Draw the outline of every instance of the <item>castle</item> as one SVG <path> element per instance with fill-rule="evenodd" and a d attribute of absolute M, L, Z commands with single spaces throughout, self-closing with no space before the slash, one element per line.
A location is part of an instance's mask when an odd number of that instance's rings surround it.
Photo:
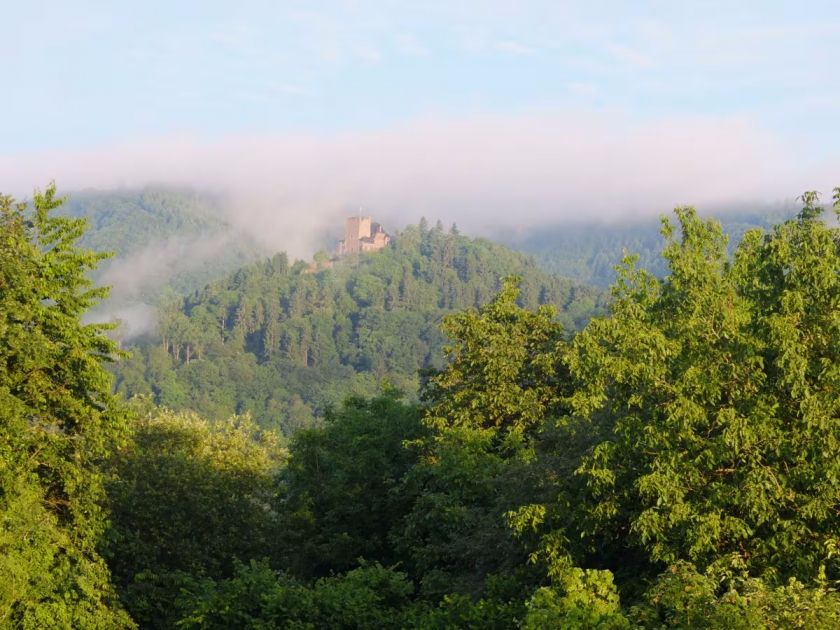
<path fill-rule="evenodd" d="M 345 238 L 337 243 L 336 254 L 340 256 L 357 253 L 374 251 L 382 249 L 390 243 L 391 238 L 378 223 L 372 221 L 370 216 L 347 217 L 345 229 Z"/>

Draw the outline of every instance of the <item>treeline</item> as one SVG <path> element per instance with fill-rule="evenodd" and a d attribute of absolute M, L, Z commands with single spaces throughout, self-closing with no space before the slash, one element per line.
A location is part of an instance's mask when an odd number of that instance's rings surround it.
<path fill-rule="evenodd" d="M 327 412 L 323 426 L 299 430 L 285 447 L 277 434 L 242 416 L 211 424 L 192 413 L 162 410 L 146 397 L 124 404 L 112 395 L 102 361 L 117 350 L 101 326 L 80 324 L 81 313 L 103 294 L 92 289 L 85 273 L 98 258 L 73 246 L 84 226 L 49 214 L 59 202 L 50 190 L 36 197 L 34 218 L 3 197 L 0 248 L 0 361 L 0 432 L 0 624 L 28 628 L 602 628 L 834 628 L 840 625 L 840 555 L 840 242 L 840 230 L 826 226 L 814 194 L 796 219 L 745 235 L 732 258 L 719 225 L 678 208 L 678 225 L 663 224 L 668 274 L 660 280 L 626 260 L 613 287 L 609 313 L 593 319 L 575 335 L 566 334 L 551 306 L 523 308 L 518 280 L 509 278 L 490 302 L 445 317 L 446 362 L 423 383 L 419 403 L 406 402 L 392 389 L 374 398 L 353 398 Z"/>
<path fill-rule="evenodd" d="M 128 292 L 125 286 L 115 287 L 115 298 L 124 302 L 142 300 L 154 305 L 166 286 L 178 292 L 189 292 L 200 288 L 208 282 L 264 256 L 263 248 L 226 220 L 222 199 L 188 190 L 149 187 L 137 190 L 103 191 L 83 191 L 70 197 L 59 210 L 61 214 L 75 218 L 85 218 L 90 226 L 80 240 L 80 246 L 97 251 L 113 253 L 115 258 L 103 261 L 96 273 L 99 278 L 117 266 L 121 266 L 133 260 L 140 264 L 158 263 L 161 256 L 166 257 L 166 267 L 148 276 L 148 269 L 136 269 L 124 274 L 125 282 L 139 285 Z"/>
<path fill-rule="evenodd" d="M 669 269 L 662 255 L 663 245 L 656 218 L 639 218 L 632 222 L 571 224 L 553 227 L 544 225 L 520 235 L 500 234 L 501 241 L 514 249 L 535 257 L 539 264 L 546 270 L 588 285 L 607 287 L 616 280 L 615 268 L 627 251 L 638 256 L 638 265 L 658 277 L 664 276 Z M 775 206 L 727 213 L 716 217 L 729 237 L 730 255 L 746 232 L 753 229 L 767 229 L 775 223 L 796 215 L 797 209 L 788 203 Z"/>
<path fill-rule="evenodd" d="M 384 379 L 413 397 L 418 392 L 420 370 L 441 365 L 444 336 L 438 328 L 444 314 L 487 303 L 500 288 L 501 278 L 512 273 L 522 276 L 520 304 L 531 309 L 546 303 L 557 306 L 559 319 L 570 331 L 579 327 L 605 304 L 605 294 L 540 271 L 532 260 L 489 241 L 469 239 L 439 225 L 430 228 L 424 222 L 401 231 L 387 250 L 330 264 L 322 253 L 314 264 L 290 263 L 284 253 L 239 271 L 182 300 L 176 297 L 163 301 L 159 313 L 159 335 L 131 348 L 133 356 L 116 367 L 118 390 L 128 396 L 151 395 L 156 403 L 175 409 L 191 409 L 216 420 L 247 411 L 264 427 L 271 427 L 289 435 L 350 395 L 374 395 Z"/>

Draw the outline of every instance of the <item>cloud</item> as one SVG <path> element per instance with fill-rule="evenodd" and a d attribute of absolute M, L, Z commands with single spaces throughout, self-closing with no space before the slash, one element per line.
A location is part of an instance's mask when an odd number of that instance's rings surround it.
<path fill-rule="evenodd" d="M 837 156 L 819 163 L 805 161 L 797 146 L 740 118 L 677 118 L 655 121 L 630 120 L 612 112 L 566 112 L 446 119 L 425 119 L 374 131 L 326 134 L 263 134 L 220 137 L 168 136 L 78 150 L 0 156 L 0 190 L 22 196 L 54 179 L 62 190 L 143 186 L 148 183 L 187 185 L 223 192 L 229 200 L 229 221 L 264 244 L 306 257 L 320 244 L 325 226 L 340 226 L 343 215 L 361 205 L 392 229 L 423 217 L 453 222 L 472 234 L 489 234 L 499 229 L 594 219 L 606 220 L 658 215 L 678 204 L 712 205 L 791 198 L 805 189 L 830 189 L 840 161 Z"/>
<path fill-rule="evenodd" d="M 237 236 L 230 230 L 226 233 L 200 237 L 174 237 L 158 242 L 154 242 L 133 253 L 105 261 L 101 266 L 97 281 L 99 285 L 111 287 L 110 297 L 87 314 L 87 321 L 121 321 L 121 336 L 127 340 L 152 332 L 156 326 L 156 309 L 154 305 L 162 289 L 179 276 L 202 269 L 217 260 L 233 242 Z"/>
<path fill-rule="evenodd" d="M 308 258 L 325 243 L 325 233 L 340 234 L 344 217 L 361 206 L 392 231 L 423 217 L 457 223 L 466 234 L 496 236 L 501 232 L 517 232 L 542 225 L 647 218 L 667 212 L 676 205 L 692 204 L 704 209 L 725 210 L 728 205 L 791 199 L 805 189 L 831 190 L 840 169 L 838 156 L 804 159 L 801 148 L 740 118 L 677 118 L 655 121 L 632 120 L 607 111 L 475 117 L 467 119 L 427 119 L 367 132 L 323 134 L 268 134 L 219 137 L 165 136 L 71 151 L 0 155 L 0 191 L 22 198 L 54 179 L 62 192 L 91 188 L 137 187 L 149 184 L 185 185 L 223 194 L 230 234 L 245 233 L 270 250 L 286 250 L 292 257 Z M 151 246 L 123 260 L 112 260 L 101 281 L 115 286 L 115 295 L 93 316 L 124 319 L 126 337 L 136 336 L 154 328 L 153 310 L 144 302 L 172 277 L 173 269 L 200 268 L 226 246 L 224 238 L 174 239 Z"/>

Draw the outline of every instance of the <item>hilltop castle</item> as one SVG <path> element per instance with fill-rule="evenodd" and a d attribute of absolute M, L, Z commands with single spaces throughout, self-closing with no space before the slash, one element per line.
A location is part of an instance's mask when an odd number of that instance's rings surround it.
<path fill-rule="evenodd" d="M 391 237 L 384 230 L 380 224 L 372 221 L 370 216 L 347 217 L 345 231 L 345 238 L 337 243 L 336 253 L 339 257 L 348 254 L 374 251 L 382 249 L 390 243 Z"/>

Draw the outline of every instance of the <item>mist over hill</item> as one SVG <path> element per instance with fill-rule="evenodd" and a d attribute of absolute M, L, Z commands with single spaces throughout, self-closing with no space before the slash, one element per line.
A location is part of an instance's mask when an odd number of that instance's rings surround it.
<path fill-rule="evenodd" d="M 158 305 L 165 294 L 186 295 L 242 267 L 270 256 L 279 250 L 256 237 L 261 219 L 255 214 L 253 225 L 237 218 L 232 199 L 206 190 L 158 186 L 133 189 L 87 190 L 70 193 L 61 213 L 88 219 L 89 227 L 80 244 L 93 250 L 113 252 L 114 257 L 104 262 L 96 273 L 96 282 L 112 287 L 110 298 L 89 314 L 89 319 L 121 322 L 120 335 L 127 340 L 155 332 Z M 536 226 L 523 225 L 520 229 L 500 229 L 488 223 L 482 231 L 492 239 L 534 258 L 545 271 L 572 279 L 578 283 L 607 287 L 614 277 L 614 266 L 620 262 L 625 251 L 639 255 L 639 265 L 660 276 L 664 273 L 658 219 L 641 217 L 614 223 L 548 220 Z M 719 218 L 730 237 L 730 252 L 748 229 L 763 228 L 796 212 L 794 203 L 779 203 L 711 213 Z M 292 254 L 308 259 L 319 249 L 331 250 L 342 226 L 340 217 L 296 233 L 296 219 L 289 219 L 290 231 L 284 240 L 290 245 Z M 387 213 L 399 222 L 399 208 Z M 427 215 L 436 219 L 441 215 L 432 209 Z M 282 213 L 272 218 L 272 222 L 281 221 Z M 403 226 L 398 223 L 388 225 L 392 230 Z"/>
<path fill-rule="evenodd" d="M 609 286 L 615 277 L 615 267 L 627 253 L 639 256 L 638 265 L 660 277 L 667 273 L 667 264 L 661 255 L 664 243 L 660 233 L 661 223 L 659 219 L 641 217 L 636 219 L 610 223 L 593 221 L 547 224 L 518 231 L 501 230 L 494 236 L 497 240 L 516 250 L 533 256 L 546 271 L 564 276 L 581 283 L 604 287 Z M 774 223 L 793 217 L 799 209 L 794 202 L 781 202 L 774 205 L 747 206 L 734 209 L 703 213 L 718 220 L 729 238 L 728 249 L 730 255 L 749 229 L 767 229 Z"/>
<path fill-rule="evenodd" d="M 189 189 L 146 187 L 147 188 L 94 191 L 89 190 L 72 193 L 61 209 L 62 214 L 87 219 L 89 228 L 80 241 L 81 246 L 97 251 L 113 253 L 113 257 L 103 262 L 96 272 L 94 281 L 111 287 L 111 296 L 88 315 L 90 319 L 121 320 L 121 335 L 131 337 L 151 331 L 155 326 L 154 309 L 162 295 L 168 291 L 183 294 L 196 290 L 228 272 L 265 256 L 268 251 L 246 233 L 232 225 L 226 218 L 223 199 L 218 196 Z"/>

